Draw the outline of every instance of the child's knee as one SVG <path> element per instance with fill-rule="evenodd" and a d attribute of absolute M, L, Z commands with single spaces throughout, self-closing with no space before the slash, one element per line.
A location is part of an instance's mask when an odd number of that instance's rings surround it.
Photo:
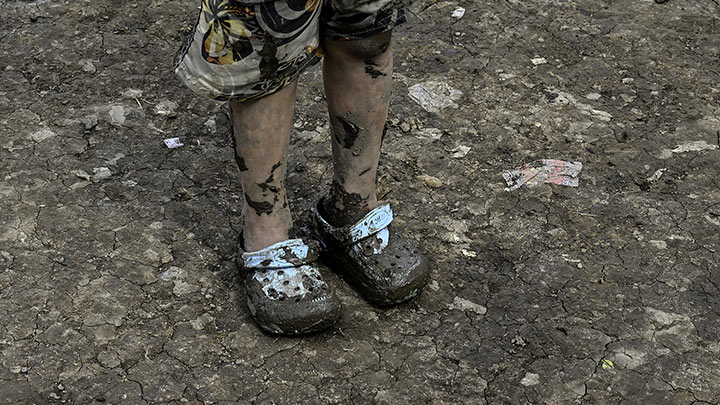
<path fill-rule="evenodd" d="M 327 53 L 331 53 L 334 51 L 342 53 L 359 60 L 372 60 L 380 58 L 388 54 L 391 42 L 391 31 L 388 31 L 365 38 L 348 40 L 335 40 L 326 42 Z"/>

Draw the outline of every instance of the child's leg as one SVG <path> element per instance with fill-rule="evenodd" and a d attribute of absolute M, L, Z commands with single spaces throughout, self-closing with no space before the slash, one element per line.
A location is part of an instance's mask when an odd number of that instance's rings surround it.
<path fill-rule="evenodd" d="M 256 251 L 278 242 L 288 239 L 292 221 L 286 197 L 285 182 L 289 139 L 292 124 L 297 81 L 277 92 L 258 99 L 240 102 L 231 102 L 236 156 L 241 175 L 241 181 L 245 202 L 243 213 L 244 222 L 243 233 L 245 251 Z"/>
<path fill-rule="evenodd" d="M 394 305 L 405 301 L 417 295 L 428 280 L 430 268 L 418 250 L 391 224 L 393 215 L 389 205 L 378 206 L 375 188 L 375 180 L 385 121 L 387 117 L 393 61 L 390 30 L 402 19 L 402 10 L 395 6 L 398 2 L 387 0 L 333 0 L 327 19 L 328 39 L 325 43 L 324 79 L 329 108 L 333 142 L 333 155 L 335 174 L 332 189 L 314 215 L 317 234 L 326 243 L 330 260 L 352 285 L 369 301 L 382 305 Z M 371 211 L 370 216 L 362 223 L 357 222 Z M 375 14 L 370 6 L 380 7 Z M 340 226 L 356 224 L 350 229 Z"/>
<path fill-rule="evenodd" d="M 324 80 L 331 123 L 334 172 L 334 179 L 330 195 L 324 202 L 323 209 L 328 221 L 337 226 L 354 223 L 377 206 L 375 187 L 376 174 L 385 121 L 387 117 L 390 93 L 393 61 L 391 43 L 391 31 L 365 38 L 348 40 L 328 40 L 325 45 L 325 57 L 323 66 Z"/>
<path fill-rule="evenodd" d="M 231 102 L 236 155 L 244 194 L 243 225 L 244 246 L 239 250 L 238 261 L 250 311 L 260 328 L 271 333 L 288 334 L 308 333 L 326 328 L 336 322 L 341 313 L 341 304 L 328 284 L 324 281 L 318 265 L 316 244 L 310 241 L 290 240 L 291 217 L 287 203 L 285 186 L 286 164 L 298 76 L 308 67 L 319 61 L 322 55 L 320 44 L 320 17 L 323 1 L 289 0 L 270 0 L 252 4 L 241 1 L 202 0 L 200 13 L 195 28 L 176 57 L 175 72 L 195 92 L 220 100 L 247 100 Z"/>

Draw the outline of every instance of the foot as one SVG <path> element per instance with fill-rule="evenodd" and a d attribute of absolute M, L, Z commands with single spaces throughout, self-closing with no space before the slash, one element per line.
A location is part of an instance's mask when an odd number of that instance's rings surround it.
<path fill-rule="evenodd" d="M 337 227 L 328 222 L 317 208 L 312 211 L 313 225 L 317 234 L 328 248 L 329 258 L 334 268 L 369 301 L 379 305 L 392 305 L 401 303 L 417 295 L 427 283 L 430 271 L 426 261 L 412 244 L 400 235 L 392 225 L 393 214 L 388 204 L 381 204 L 353 224 L 342 227 Z M 317 205 L 322 207 L 322 201 Z"/>
<path fill-rule="evenodd" d="M 248 306 L 255 321 L 262 330 L 273 334 L 294 335 L 316 332 L 330 327 L 339 319 L 341 312 L 341 303 L 323 279 L 316 261 L 318 255 L 316 245 L 309 245 L 298 239 L 291 239 L 270 246 L 259 251 L 241 253 L 238 261 L 243 273 Z"/>

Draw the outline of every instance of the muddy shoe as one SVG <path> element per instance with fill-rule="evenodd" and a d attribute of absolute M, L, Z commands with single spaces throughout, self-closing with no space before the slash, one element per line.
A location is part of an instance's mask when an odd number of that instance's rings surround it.
<path fill-rule="evenodd" d="M 426 261 L 412 244 L 402 237 L 392 226 L 393 214 L 389 204 L 383 204 L 374 209 L 354 225 L 338 228 L 332 226 L 323 218 L 318 210 L 319 204 L 312 210 L 313 222 L 316 234 L 327 246 L 329 259 L 336 270 L 368 300 L 379 305 L 391 305 L 400 303 L 417 295 L 427 282 L 429 275 L 429 268 Z"/>
<path fill-rule="evenodd" d="M 318 252 L 317 246 L 309 245 L 299 239 L 292 239 L 274 244 L 264 249 L 253 252 L 241 252 L 238 263 L 243 272 L 248 305 L 254 319 L 261 329 L 274 334 L 293 335 L 315 332 L 329 327 L 339 319 L 341 312 L 341 303 L 322 278 L 316 263 Z"/>

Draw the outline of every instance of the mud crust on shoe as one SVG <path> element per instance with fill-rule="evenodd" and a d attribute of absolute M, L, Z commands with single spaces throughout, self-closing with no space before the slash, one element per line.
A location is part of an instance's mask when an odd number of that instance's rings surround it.
<path fill-rule="evenodd" d="M 332 326 L 341 316 L 341 305 L 339 300 L 322 277 L 320 269 L 317 263 L 318 253 L 316 243 L 306 243 L 299 239 L 292 239 L 275 244 L 256 252 L 242 252 L 238 257 L 238 265 L 242 272 L 248 307 L 253 318 L 260 329 L 268 333 L 284 335 L 297 335 L 317 332 Z"/>
<path fill-rule="evenodd" d="M 261 331 L 269 334 L 289 336 L 296 336 L 317 333 L 327 329 L 334 325 L 340 317 L 341 311 L 339 307 L 336 315 L 331 316 L 327 319 L 321 319 L 312 324 L 305 326 L 307 327 L 292 329 L 286 328 L 284 329 L 277 325 L 267 322 L 259 322 L 253 314 L 253 318 Z M 255 309 L 248 297 L 247 300 L 247 304 L 252 313 Z"/>
<path fill-rule="evenodd" d="M 429 279 L 429 267 L 426 260 L 413 245 L 400 235 L 392 225 L 392 211 L 388 204 L 381 204 L 356 223 L 345 227 L 333 227 L 321 215 L 319 209 L 321 201 L 312 209 L 314 231 L 328 248 L 324 256 L 330 266 L 336 271 L 367 300 L 374 304 L 381 306 L 397 305 L 418 295 Z"/>

